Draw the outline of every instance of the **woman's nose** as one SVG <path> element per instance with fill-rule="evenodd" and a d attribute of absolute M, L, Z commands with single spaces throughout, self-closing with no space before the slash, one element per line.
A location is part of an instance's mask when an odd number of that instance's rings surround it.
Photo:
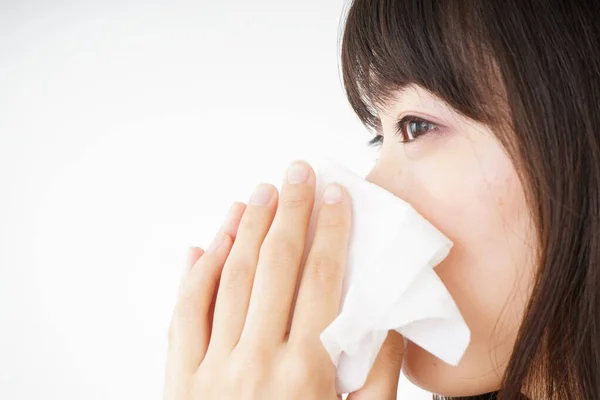
<path fill-rule="evenodd" d="M 365 180 L 378 186 L 399 197 L 403 197 L 408 192 L 407 181 L 406 181 L 408 177 L 403 173 L 400 165 L 390 164 L 391 163 L 385 164 L 379 161 L 375 165 L 366 176 Z"/>
<path fill-rule="evenodd" d="M 390 190 L 385 186 L 386 182 L 383 165 L 378 161 L 369 172 L 366 177 L 365 180 L 376 185 L 381 187 L 387 190 Z"/>
<path fill-rule="evenodd" d="M 365 179 L 367 181 L 374 184 L 377 184 L 376 179 L 376 169 L 375 167 L 370 170 Z"/>

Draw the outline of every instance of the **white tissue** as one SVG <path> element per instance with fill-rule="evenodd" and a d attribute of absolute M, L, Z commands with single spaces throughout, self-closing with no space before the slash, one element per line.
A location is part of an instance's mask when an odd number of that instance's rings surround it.
<path fill-rule="evenodd" d="M 457 365 L 469 344 L 470 332 L 448 291 L 433 269 L 448 255 L 453 243 L 415 211 L 409 204 L 378 186 L 371 183 L 332 161 L 324 161 L 315 168 L 317 176 L 316 200 L 307 236 L 308 250 L 313 239 L 318 209 L 325 185 L 333 180 L 345 186 L 353 200 L 352 224 L 340 314 L 322 333 L 320 338 L 337 369 L 336 388 L 338 393 L 349 393 L 363 386 L 389 330 L 394 330 L 448 364 Z"/>

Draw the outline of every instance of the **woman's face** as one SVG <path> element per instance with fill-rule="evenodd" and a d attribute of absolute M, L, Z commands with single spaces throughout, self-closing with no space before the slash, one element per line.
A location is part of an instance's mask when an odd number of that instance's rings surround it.
<path fill-rule="evenodd" d="M 409 341 L 405 354 L 403 372 L 415 384 L 431 392 L 451 396 L 479 394 L 497 389 L 511 352 L 530 291 L 534 270 L 531 260 L 534 254 L 535 235 L 521 185 L 513 165 L 488 127 L 462 117 L 429 92 L 417 86 L 412 86 L 397 95 L 393 104 L 380 113 L 384 139 L 378 160 L 367 179 L 412 204 L 415 209 L 455 243 L 450 255 L 435 269 L 455 301 L 471 331 L 471 341 L 460 363 L 454 368 Z M 399 143 L 411 136 L 394 136 L 396 122 L 406 115 L 418 117 L 434 124 L 416 122 L 404 124 L 405 132 L 414 135 L 415 141 Z"/>

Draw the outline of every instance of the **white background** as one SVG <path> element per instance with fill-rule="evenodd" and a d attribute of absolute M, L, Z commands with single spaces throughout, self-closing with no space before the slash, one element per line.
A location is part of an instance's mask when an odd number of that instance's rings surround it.
<path fill-rule="evenodd" d="M 350 109 L 342 89 L 338 60 L 340 28 L 344 10 L 343 1 L 256 1 L 132 2 L 0 1 L 0 399 L 157 399 L 161 397 L 167 328 L 188 244 L 206 247 L 233 200 L 246 201 L 255 185 L 263 180 L 279 186 L 286 166 L 292 159 L 328 155 L 364 176 L 377 156 L 365 145 L 370 137 Z M 412 400 L 431 397 L 401 379 L 400 398 Z"/>

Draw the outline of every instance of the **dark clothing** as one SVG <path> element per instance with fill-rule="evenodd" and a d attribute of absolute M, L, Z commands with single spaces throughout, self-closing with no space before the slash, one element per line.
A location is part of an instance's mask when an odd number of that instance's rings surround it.
<path fill-rule="evenodd" d="M 490 392 L 483 394 L 473 396 L 459 397 L 455 397 L 447 398 L 439 396 L 433 396 L 433 400 L 447 400 L 445 399 L 452 400 L 497 400 L 497 391 L 493 391 L 495 392 Z"/>
<path fill-rule="evenodd" d="M 450 397 L 448 398 L 434 395 L 433 398 L 435 400 L 498 400 L 498 391 L 493 391 L 495 392 L 490 392 L 483 394 L 473 396 L 457 397 Z M 521 394 L 520 399 L 525 400 L 530 400 L 529 398 Z"/>
<path fill-rule="evenodd" d="M 497 398 L 497 392 L 491 392 L 487 393 L 475 396 L 469 397 L 470 400 L 496 400 Z"/>

